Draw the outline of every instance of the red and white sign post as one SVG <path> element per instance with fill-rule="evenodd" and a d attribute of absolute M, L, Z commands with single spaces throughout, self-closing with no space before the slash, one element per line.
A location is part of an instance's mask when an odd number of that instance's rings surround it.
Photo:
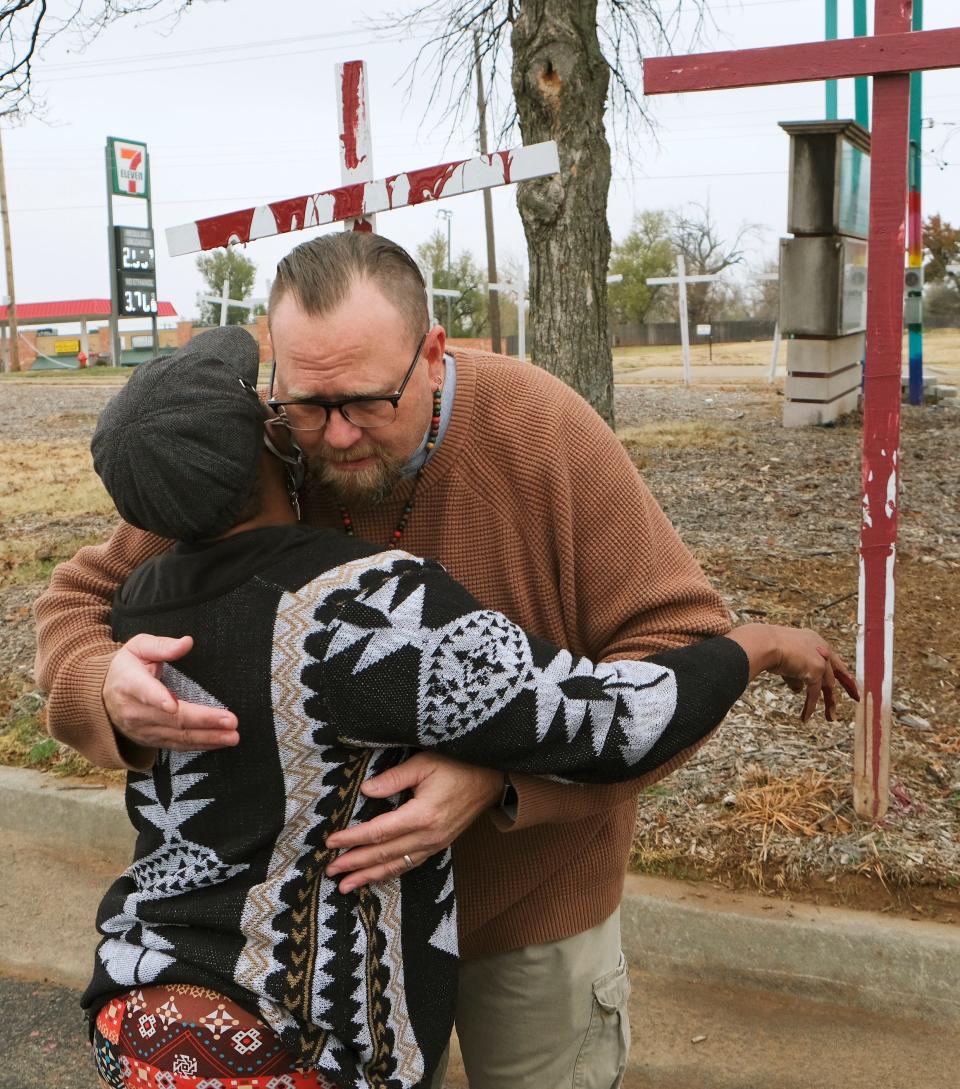
<path fill-rule="evenodd" d="M 859 815 L 879 820 L 887 809 L 889 789 L 889 741 L 892 718 L 893 621 L 899 461 L 903 304 L 910 72 L 960 67 L 960 28 L 911 32 L 912 0 L 875 0 L 875 36 L 787 46 L 645 60 L 644 89 L 647 95 L 868 76 L 874 77 L 866 358 L 864 385 L 863 480 L 857 670 L 862 699 L 857 712 L 854 769 L 854 803 Z"/>
<path fill-rule="evenodd" d="M 342 221 L 349 229 L 372 230 L 376 213 L 549 175 L 559 171 L 559 158 L 555 142 L 549 141 L 409 171 L 374 180 L 366 93 L 366 70 L 362 62 L 350 62 L 338 67 L 341 167 L 341 187 L 199 220 L 167 229 L 169 255 L 178 256 Z"/>

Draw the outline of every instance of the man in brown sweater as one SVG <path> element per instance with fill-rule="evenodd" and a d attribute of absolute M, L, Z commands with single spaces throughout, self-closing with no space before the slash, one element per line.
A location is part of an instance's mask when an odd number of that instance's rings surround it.
<path fill-rule="evenodd" d="M 437 559 L 481 601 L 539 635 L 597 661 L 642 656 L 729 630 L 727 612 L 642 482 L 614 435 L 575 393 L 540 369 L 472 351 L 446 354 L 443 328 L 428 328 L 423 282 L 408 255 L 382 238 L 344 232 L 305 243 L 281 262 L 269 305 L 276 371 L 270 394 L 279 420 L 277 443 L 293 458 L 305 455 L 307 477 L 300 494 L 304 520 Z M 634 821 L 637 783 L 611 787 L 562 785 L 525 775 L 510 778 L 423 752 L 364 788 L 372 796 L 412 789 L 413 798 L 394 812 L 331 838 L 344 891 L 404 871 L 453 841 L 463 957 L 457 1027 L 472 1089 L 548 1089 L 571 1084 L 576 1071 L 590 1070 L 592 1084 L 617 1086 L 626 1061 L 626 970 L 619 948 L 618 908 Z M 190 641 L 139 637 L 123 648 L 110 640 L 111 596 L 135 566 L 170 543 L 122 523 L 109 541 L 60 566 L 38 606 L 38 678 L 50 691 L 50 731 L 100 765 L 146 769 L 158 747 L 182 751 L 236 744 L 244 726 L 232 715 L 174 700 L 156 678 L 163 663 L 186 653 Z"/>

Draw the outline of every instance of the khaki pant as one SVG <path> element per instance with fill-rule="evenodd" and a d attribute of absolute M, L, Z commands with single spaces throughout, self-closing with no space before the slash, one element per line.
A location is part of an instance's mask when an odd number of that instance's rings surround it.
<path fill-rule="evenodd" d="M 588 931 L 560 941 L 461 962 L 456 1028 L 471 1089 L 617 1089 L 623 1081 L 629 1047 L 628 1009 L 629 977 L 620 946 L 619 910 L 604 922 Z M 432 1084 L 435 1089 L 443 1084 L 442 1070 Z"/>

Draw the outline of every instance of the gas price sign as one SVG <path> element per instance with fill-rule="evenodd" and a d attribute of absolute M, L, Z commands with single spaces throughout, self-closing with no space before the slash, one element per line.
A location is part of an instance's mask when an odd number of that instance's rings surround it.
<path fill-rule="evenodd" d="M 120 226 L 114 228 L 115 240 L 118 316 L 155 316 L 158 310 L 156 282 L 154 236 L 152 229 Z"/>

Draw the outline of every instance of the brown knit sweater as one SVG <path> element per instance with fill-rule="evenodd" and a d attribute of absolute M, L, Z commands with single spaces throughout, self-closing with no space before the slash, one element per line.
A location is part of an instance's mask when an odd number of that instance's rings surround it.
<path fill-rule="evenodd" d="M 455 408 L 442 443 L 423 473 L 402 545 L 408 552 L 437 559 L 486 606 L 501 610 L 527 630 L 597 661 L 641 656 L 730 630 L 728 612 L 646 488 L 615 436 L 577 394 L 541 369 L 497 356 L 458 350 Z M 513 776 L 520 803 L 515 824 L 496 812 L 478 821 L 454 845 L 462 956 L 468 957 L 561 939 L 596 925 L 614 910 L 621 896 L 639 782 L 610 787 L 561 785 L 532 777 Z M 116 645 L 109 636 L 112 594 L 136 566 L 170 544 L 122 523 L 105 545 L 85 548 L 55 571 L 49 589 L 37 602 L 37 678 L 49 691 L 49 732 L 101 766 L 148 769 L 154 754 L 117 736 L 101 702 L 103 681 Z M 380 508 L 350 510 L 357 534 L 377 544 L 389 541 L 411 483 Z M 302 498 L 305 522 L 337 527 L 340 515 L 325 493 L 308 489 Z"/>

